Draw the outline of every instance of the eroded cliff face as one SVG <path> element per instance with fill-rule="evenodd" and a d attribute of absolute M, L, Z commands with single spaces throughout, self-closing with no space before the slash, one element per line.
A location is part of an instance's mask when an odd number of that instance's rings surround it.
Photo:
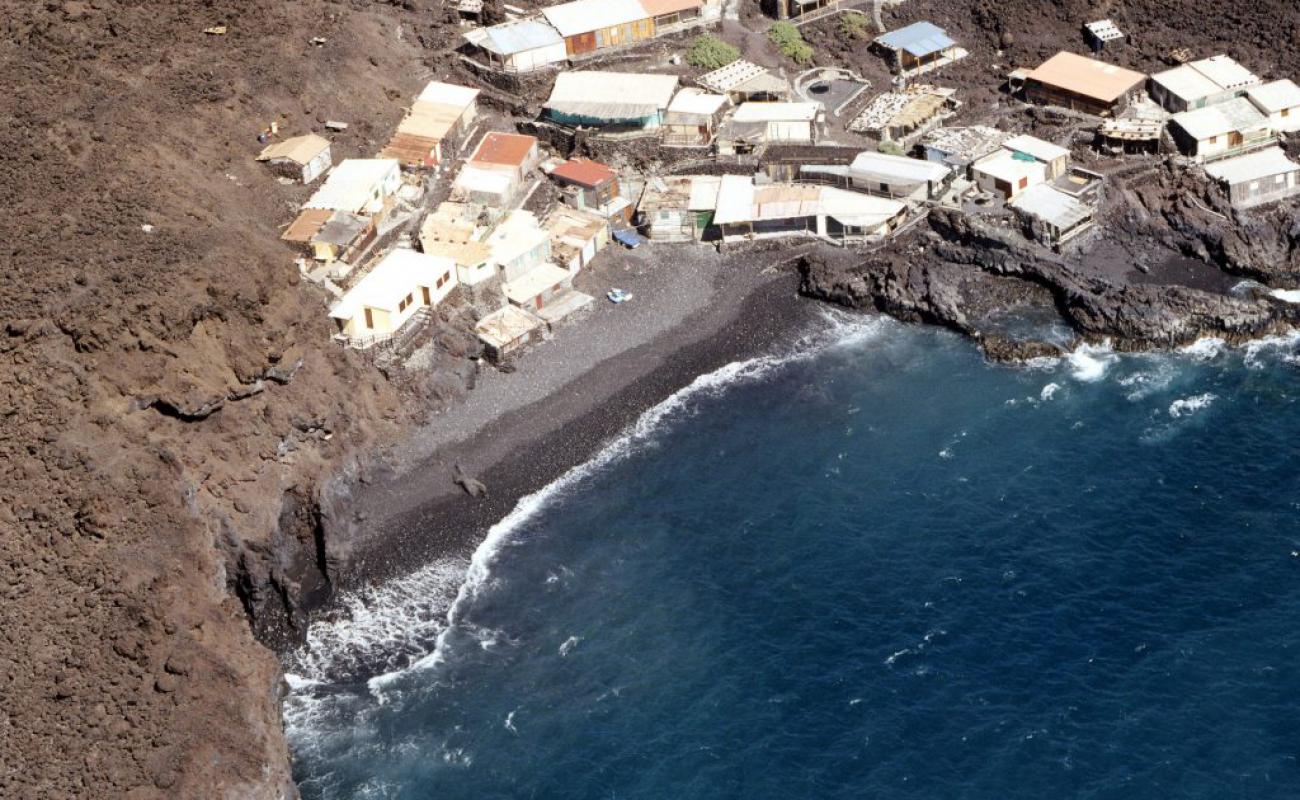
<path fill-rule="evenodd" d="M 287 135 L 319 129 L 327 117 L 352 123 L 334 142 L 334 159 L 374 154 L 419 86 L 447 63 L 444 12 L 438 2 L 139 2 L 135 0 L 17 1 L 0 15 L 5 125 L 0 126 L 0 235 L 4 276 L 0 293 L 0 650 L 0 797 L 288 797 L 294 794 L 279 716 L 279 669 L 273 654 L 254 640 L 254 629 L 272 639 L 291 629 L 295 601 L 327 587 L 330 561 L 321 541 L 322 481 L 418 416 L 432 392 L 332 346 L 324 294 L 300 282 L 279 233 L 311 188 L 281 185 L 255 162 L 257 132 L 276 119 Z M 225 36 L 202 33 L 213 25 L 227 25 Z"/>

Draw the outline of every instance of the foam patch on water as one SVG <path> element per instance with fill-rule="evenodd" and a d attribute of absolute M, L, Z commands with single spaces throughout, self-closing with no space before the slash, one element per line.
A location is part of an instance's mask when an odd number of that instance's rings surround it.
<path fill-rule="evenodd" d="M 1044 386 L 1040 392 L 1039 398 L 1041 402 L 1047 402 L 1053 399 L 1061 388 L 1058 384 L 1053 382 Z"/>
<path fill-rule="evenodd" d="M 1066 358 L 1071 371 L 1071 377 L 1077 381 L 1087 383 L 1097 382 L 1104 378 L 1110 368 L 1119 360 L 1108 342 L 1098 345 L 1082 344 Z"/>
<path fill-rule="evenodd" d="M 1178 418 L 1188 416 L 1209 407 L 1218 397 L 1212 393 L 1201 394 L 1178 399 L 1171 403 L 1168 409 L 1169 417 Z"/>
<path fill-rule="evenodd" d="M 1263 369 L 1267 366 L 1270 359 L 1278 359 L 1286 361 L 1294 357 L 1296 348 L 1300 343 L 1300 332 L 1293 332 L 1285 335 L 1267 337 L 1247 343 L 1244 347 L 1244 364 L 1250 369 Z"/>
<path fill-rule="evenodd" d="M 1208 361 L 1218 357 L 1226 350 L 1227 346 L 1223 339 L 1215 337 L 1200 338 L 1195 342 L 1180 349 L 1180 353 L 1201 361 Z"/>
<path fill-rule="evenodd" d="M 876 338 L 896 324 L 889 319 L 824 308 L 821 325 L 795 343 L 788 352 L 735 362 L 700 377 L 649 410 L 587 463 L 574 467 L 546 487 L 519 500 L 514 509 L 491 529 L 468 563 L 439 562 L 384 586 L 372 593 L 347 602 L 348 612 L 340 622 L 313 625 L 305 649 L 294 658 L 302 677 L 323 681 L 349 673 L 358 664 L 381 661 L 392 666 L 367 681 L 368 690 L 379 699 L 396 688 L 405 675 L 444 664 L 453 631 L 471 636 L 487 649 L 500 638 L 500 632 L 479 630 L 464 618 L 478 596 L 492 588 L 492 568 L 503 547 L 512 537 L 526 533 L 528 523 L 547 507 L 571 493 L 588 478 L 642 448 L 652 445 L 668 422 L 691 415 L 700 400 L 715 397 L 738 384 L 760 380 L 787 364 L 808 360 L 829 349 L 852 348 Z"/>

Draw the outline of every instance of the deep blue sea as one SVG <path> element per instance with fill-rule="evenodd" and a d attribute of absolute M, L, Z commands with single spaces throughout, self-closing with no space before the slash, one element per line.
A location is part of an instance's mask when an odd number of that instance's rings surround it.
<path fill-rule="evenodd" d="M 1116 356 L 1098 348 L 1020 368 L 987 364 L 972 345 L 957 336 L 876 318 L 828 315 L 824 328 L 779 354 L 708 375 L 658 408 L 596 459 L 520 505 L 468 563 L 439 562 L 351 602 L 347 620 L 318 624 L 295 664 L 286 716 L 305 798 L 620 798 L 1300 798 L 1300 380 L 1300 340 L 1274 341 L 1234 350 L 1207 341 L 1181 354 Z"/>

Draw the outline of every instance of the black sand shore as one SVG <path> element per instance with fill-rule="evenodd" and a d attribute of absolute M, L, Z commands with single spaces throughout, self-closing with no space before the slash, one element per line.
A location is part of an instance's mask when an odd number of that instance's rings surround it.
<path fill-rule="evenodd" d="M 441 557 L 469 557 L 484 539 L 488 529 L 506 516 L 522 497 L 541 489 L 575 466 L 590 459 L 641 414 L 702 375 L 726 365 L 779 349 L 809 325 L 820 304 L 797 295 L 797 277 L 792 272 L 763 266 L 783 259 L 787 253 L 746 254 L 715 267 L 706 296 L 697 298 L 700 307 L 649 339 L 604 360 L 551 390 L 540 399 L 500 414 L 457 439 L 435 420 L 427 437 L 418 437 L 390 460 L 396 465 L 372 471 L 365 485 L 355 487 L 353 506 L 361 534 L 353 558 L 336 590 L 344 591 L 393 579 Z M 545 349 L 563 341 L 581 348 L 581 336 L 617 336 L 617 322 L 602 333 L 600 318 L 560 331 L 556 341 L 542 344 L 519 361 L 518 372 L 506 377 L 529 380 L 531 372 L 545 367 Z M 479 499 L 471 498 L 451 481 L 454 465 L 487 484 L 489 496 Z M 479 391 L 471 392 L 466 407 L 480 402 Z M 547 375 L 532 372 L 532 380 L 546 382 Z"/>

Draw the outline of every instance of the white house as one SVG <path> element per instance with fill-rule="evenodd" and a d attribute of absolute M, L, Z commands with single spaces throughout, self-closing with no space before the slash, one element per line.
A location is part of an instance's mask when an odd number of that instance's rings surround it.
<path fill-rule="evenodd" d="M 1188 63 L 1150 76 L 1150 95 L 1161 105 L 1168 110 L 1176 113 L 1198 109 L 1224 102 L 1240 96 L 1246 89 L 1261 82 L 1259 78 L 1229 56 L 1221 55 Z"/>
<path fill-rule="evenodd" d="M 475 28 L 464 34 L 464 38 L 480 51 L 489 65 L 497 69 L 508 72 L 531 72 L 564 62 L 567 58 L 565 41 L 555 29 L 544 22 L 534 19 L 524 19 L 504 23 L 484 28 Z"/>
<path fill-rule="evenodd" d="M 1047 169 L 1046 164 L 1036 159 L 1009 150 L 1003 149 L 976 162 L 971 167 L 971 174 L 976 184 L 981 190 L 997 194 L 1009 200 L 1031 187 L 1043 183 L 1047 180 Z"/>
<path fill-rule="evenodd" d="M 1170 131 L 1183 153 L 1200 160 L 1231 155 L 1266 144 L 1273 136 L 1268 117 L 1247 98 L 1241 97 L 1218 104 L 1173 115 L 1170 121 Z"/>
<path fill-rule="evenodd" d="M 346 159 L 331 170 L 323 184 L 305 204 L 303 208 L 316 209 L 327 209 L 367 215 L 377 215 L 385 210 L 387 201 L 401 185 L 400 163 L 394 159 Z"/>
<path fill-rule="evenodd" d="M 1266 115 L 1273 130 L 1285 133 L 1293 133 L 1300 130 L 1300 86 L 1290 79 L 1283 79 L 1247 89 L 1246 96 L 1260 111 Z"/>
<path fill-rule="evenodd" d="M 293 137 L 265 147 L 256 159 L 261 162 L 266 162 L 273 168 L 300 180 L 304 184 L 310 184 L 332 165 L 331 146 L 329 141 L 315 133 L 301 136 Z"/>
<path fill-rule="evenodd" d="M 455 266 L 450 259 L 436 257 L 406 249 L 397 249 L 390 252 L 334 305 L 329 312 L 339 328 L 338 338 L 353 347 L 365 348 L 390 339 L 422 309 L 435 306 L 442 302 L 456 285 Z"/>

